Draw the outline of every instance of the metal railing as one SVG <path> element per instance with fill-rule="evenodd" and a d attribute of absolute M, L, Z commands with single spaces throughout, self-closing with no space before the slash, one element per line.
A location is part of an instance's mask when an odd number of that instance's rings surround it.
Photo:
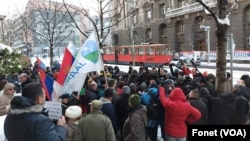
<path fill-rule="evenodd" d="M 165 17 L 168 18 L 174 17 L 187 14 L 190 13 L 200 11 L 204 9 L 204 8 L 200 3 L 196 2 L 197 3 L 190 4 L 190 5 L 188 4 L 178 8 L 171 9 L 167 9 L 166 12 Z M 215 7 L 217 3 L 217 0 L 210 0 L 206 5 L 211 8 L 211 7 Z"/>

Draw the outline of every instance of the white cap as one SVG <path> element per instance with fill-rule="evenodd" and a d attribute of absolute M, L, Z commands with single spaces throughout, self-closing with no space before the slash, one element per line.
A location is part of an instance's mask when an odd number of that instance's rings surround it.
<path fill-rule="evenodd" d="M 74 119 L 80 117 L 82 114 L 82 110 L 80 106 L 74 105 L 75 106 L 70 106 L 66 109 L 65 116 L 69 118 Z"/>

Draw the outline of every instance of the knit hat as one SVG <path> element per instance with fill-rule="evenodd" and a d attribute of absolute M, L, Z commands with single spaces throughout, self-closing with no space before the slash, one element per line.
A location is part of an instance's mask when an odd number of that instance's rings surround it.
<path fill-rule="evenodd" d="M 147 87 L 147 86 L 146 82 L 142 82 L 141 85 L 141 89 L 146 89 Z"/>
<path fill-rule="evenodd" d="M 131 90 L 130 91 L 130 87 L 126 86 L 123 86 L 122 90 L 122 94 L 130 94 Z"/>
<path fill-rule="evenodd" d="M 98 100 L 93 100 L 90 104 L 93 110 L 101 110 L 102 108 L 102 103 L 103 105 L 102 101 Z"/>
<path fill-rule="evenodd" d="M 138 106 L 139 104 L 140 106 L 140 101 L 141 103 L 140 98 L 138 94 L 134 94 L 129 97 L 129 101 L 133 106 L 134 107 Z"/>
<path fill-rule="evenodd" d="M 75 106 L 70 106 L 66 109 L 65 114 L 66 117 L 73 119 L 79 118 L 82 114 L 82 110 L 80 106 L 73 105 Z"/>

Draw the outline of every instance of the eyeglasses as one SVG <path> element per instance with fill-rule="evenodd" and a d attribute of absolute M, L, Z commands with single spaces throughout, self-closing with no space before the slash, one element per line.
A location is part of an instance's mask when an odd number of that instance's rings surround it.
<path fill-rule="evenodd" d="M 12 91 L 13 90 L 15 90 L 15 88 L 11 89 L 13 88 L 8 89 Z"/>

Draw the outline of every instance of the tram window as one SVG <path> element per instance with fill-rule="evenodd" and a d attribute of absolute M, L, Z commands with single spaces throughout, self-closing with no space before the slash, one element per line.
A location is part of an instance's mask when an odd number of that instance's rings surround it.
<path fill-rule="evenodd" d="M 137 54 L 141 55 L 144 55 L 144 48 L 142 47 L 143 48 L 139 48 L 139 53 Z"/>
<path fill-rule="evenodd" d="M 154 48 L 152 47 L 148 47 L 148 55 L 154 55 Z"/>
<path fill-rule="evenodd" d="M 155 51 L 155 55 L 161 55 L 161 48 L 156 48 Z"/>
<path fill-rule="evenodd" d="M 164 54 L 169 54 L 169 50 L 166 46 L 164 49 Z"/>
<path fill-rule="evenodd" d="M 128 48 L 123 48 L 123 53 L 124 55 L 129 54 L 129 52 Z"/>

